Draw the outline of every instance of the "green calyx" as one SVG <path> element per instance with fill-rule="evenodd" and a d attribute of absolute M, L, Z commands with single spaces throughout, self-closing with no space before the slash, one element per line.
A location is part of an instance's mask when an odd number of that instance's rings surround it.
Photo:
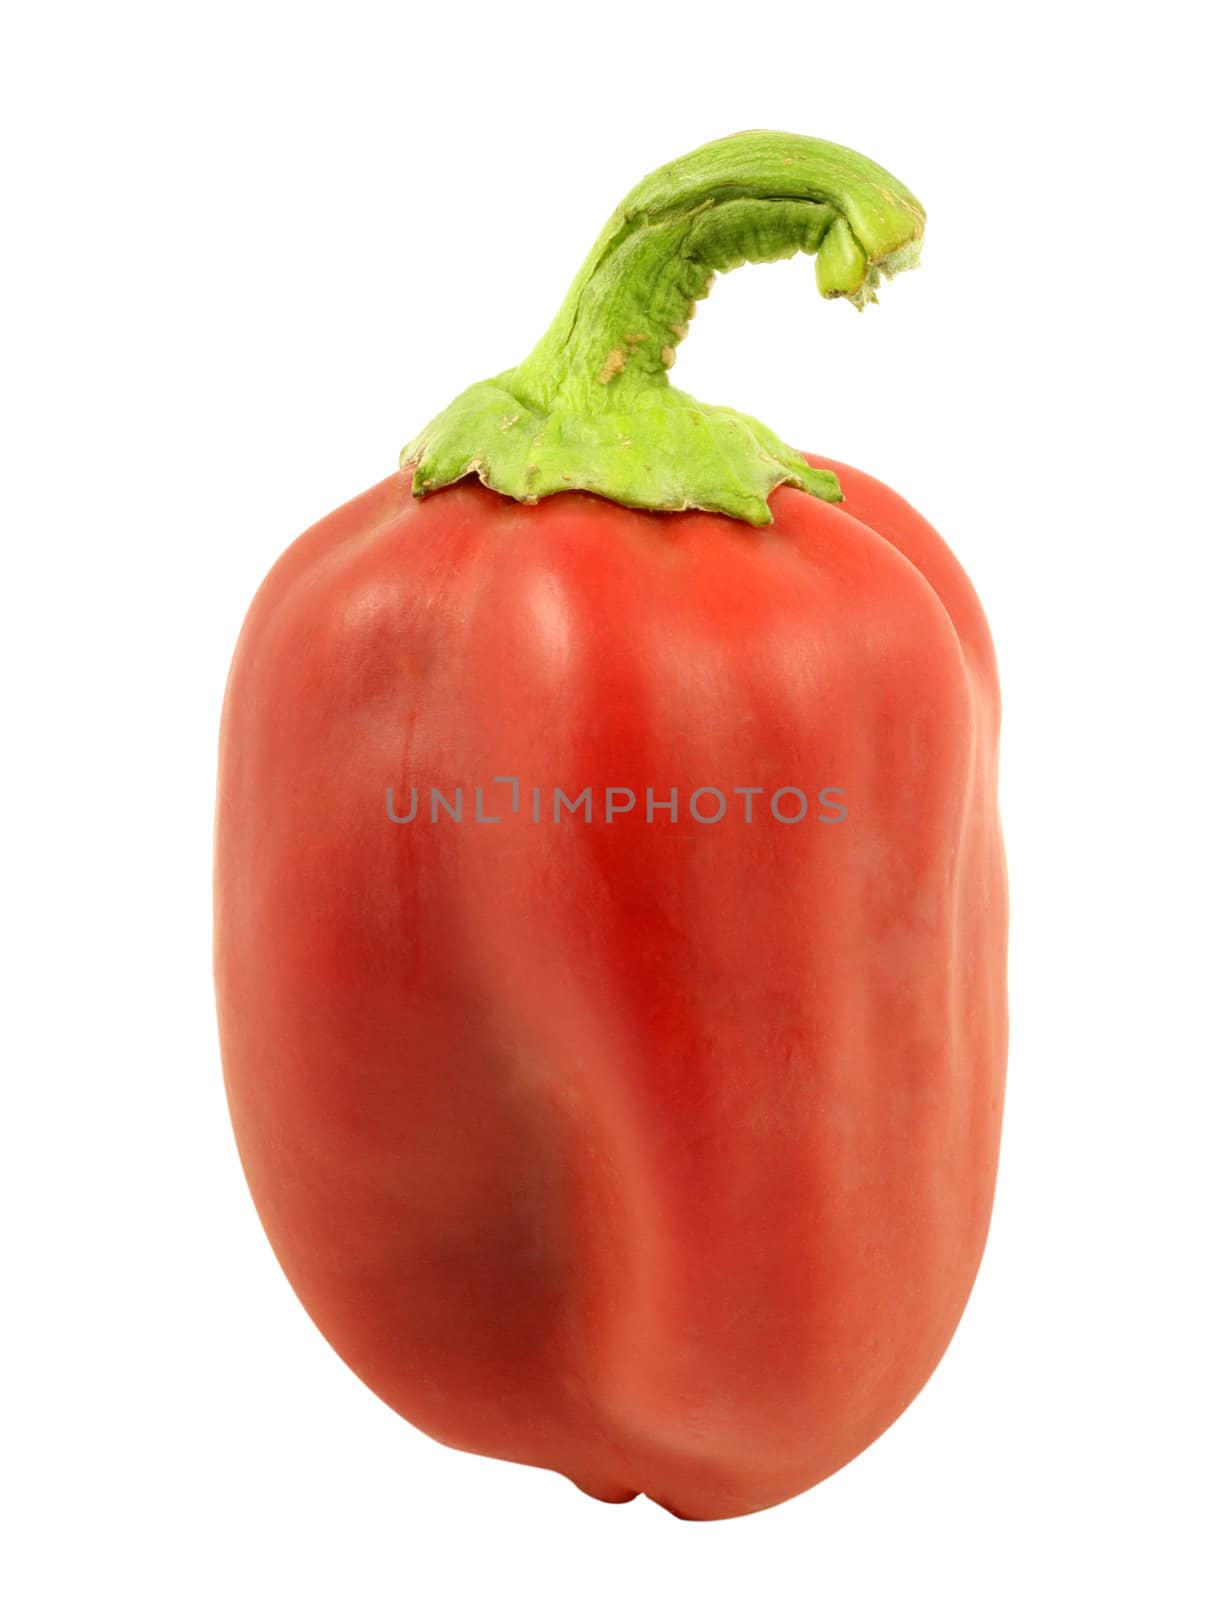
<path fill-rule="evenodd" d="M 506 496 L 530 503 L 552 494 L 581 489 L 632 507 L 657 510 L 704 509 L 759 525 L 771 522 L 768 495 L 786 483 L 829 501 L 842 499 L 835 475 L 815 469 L 761 423 L 728 408 L 705 404 L 670 386 L 668 374 L 700 300 L 709 293 L 716 273 L 805 253 L 815 256 L 817 286 L 823 298 L 846 298 L 859 309 L 875 299 L 880 278 L 917 264 L 926 216 L 918 200 L 884 170 L 848 149 L 813 138 L 755 130 L 710 143 L 650 175 L 627 196 L 601 233 L 547 332 L 522 365 L 466 389 L 403 450 L 400 465 L 414 465 L 413 494 L 426 495 L 470 474 Z"/>

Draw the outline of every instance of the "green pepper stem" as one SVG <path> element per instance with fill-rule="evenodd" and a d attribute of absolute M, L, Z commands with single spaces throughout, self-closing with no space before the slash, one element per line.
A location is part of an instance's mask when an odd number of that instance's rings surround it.
<path fill-rule="evenodd" d="M 723 408 L 704 405 L 672 388 L 668 374 L 697 307 L 719 273 L 804 252 L 816 257 L 817 288 L 825 298 L 847 298 L 860 310 L 873 299 L 881 277 L 917 264 L 925 218 L 917 199 L 882 168 L 842 146 L 794 135 L 753 130 L 709 144 L 651 174 L 626 197 L 601 233 L 544 337 L 519 367 L 466 391 L 405 449 L 401 461 L 415 463 L 414 494 L 424 495 L 472 471 L 503 494 L 526 500 L 578 488 L 632 505 L 660 510 L 699 507 L 758 523 L 769 522 L 768 494 L 782 482 L 831 500 L 841 498 L 834 475 L 816 471 L 759 423 Z"/>

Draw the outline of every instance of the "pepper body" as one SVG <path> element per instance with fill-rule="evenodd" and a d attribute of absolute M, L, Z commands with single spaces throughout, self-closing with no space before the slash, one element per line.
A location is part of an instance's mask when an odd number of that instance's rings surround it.
<path fill-rule="evenodd" d="M 645 1493 L 685 1518 L 737 1516 L 792 1497 L 845 1464 L 896 1419 L 936 1366 L 966 1303 L 986 1237 L 997 1161 L 1006 1045 L 1006 888 L 995 792 L 999 706 L 992 642 L 971 584 L 933 529 L 902 499 L 854 468 L 806 457 L 839 477 L 841 505 L 783 486 L 760 528 L 707 512 L 649 513 L 575 493 L 524 506 L 469 479 L 421 500 L 404 470 L 330 516 L 290 547 L 255 598 L 237 650 L 223 716 L 218 816 L 216 972 L 227 1091 L 244 1168 L 271 1244 L 307 1310 L 342 1357 L 392 1408 L 444 1444 L 558 1470 L 605 1500 Z M 699 821 L 689 804 L 700 789 L 724 796 L 723 815 Z"/>

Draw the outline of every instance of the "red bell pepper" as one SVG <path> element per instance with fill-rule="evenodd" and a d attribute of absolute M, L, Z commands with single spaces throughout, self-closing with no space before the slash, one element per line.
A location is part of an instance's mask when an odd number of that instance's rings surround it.
<path fill-rule="evenodd" d="M 233 663 L 222 723 L 216 866 L 216 970 L 226 1087 L 254 1203 L 282 1266 L 322 1333 L 368 1385 L 423 1431 L 461 1449 L 557 1469 L 606 1501 L 643 1493 L 691 1519 L 748 1513 L 800 1492 L 848 1462 L 896 1418 L 932 1372 L 961 1316 L 986 1238 L 997 1159 L 1006 1051 L 1006 884 L 996 797 L 999 697 L 989 629 L 968 579 L 934 530 L 897 494 L 855 469 L 792 450 L 756 420 L 693 400 L 669 384 L 674 351 L 717 272 L 802 251 L 814 254 L 820 293 L 865 305 L 883 275 L 916 262 L 925 214 L 895 178 L 849 150 L 797 136 L 748 132 L 703 148 L 648 177 L 614 213 L 542 342 L 521 366 L 466 391 L 408 447 L 401 470 L 306 532 L 277 563 L 250 608 Z"/>

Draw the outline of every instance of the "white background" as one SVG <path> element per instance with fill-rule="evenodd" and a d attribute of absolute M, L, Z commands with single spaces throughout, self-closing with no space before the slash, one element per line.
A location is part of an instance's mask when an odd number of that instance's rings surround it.
<path fill-rule="evenodd" d="M 1205 7 L 758 4 L 719 10 L 622 0 L 615 6 L 30 5 L 6 24 L 3 46 L 3 439 L 6 985 L 4 1106 L 6 1565 L 13 1600 L 31 1597 L 770 1596 L 1206 1595 L 1220 1593 L 1221 830 L 1220 197 Z M 646 1501 L 610 1509 L 552 1475 L 447 1452 L 387 1412 L 323 1344 L 278 1273 L 246 1194 L 226 1121 L 211 1006 L 209 864 L 215 731 L 227 661 L 245 606 L 268 565 L 299 530 L 394 468 L 399 446 L 464 384 L 513 364 L 537 338 L 609 210 L 644 172 L 710 138 L 755 125 L 812 133 L 864 150 L 917 191 L 930 213 L 925 261 L 863 315 L 818 299 L 804 258 L 721 280 L 677 363 L 683 388 L 763 417 L 789 442 L 855 462 L 901 489 L 945 534 L 978 585 L 996 634 L 1005 694 L 1004 808 L 1014 900 L 1012 1071 L 996 1220 L 972 1306 L 940 1371 L 901 1422 L 835 1479 L 776 1510 L 725 1524 L 682 1525 Z"/>

